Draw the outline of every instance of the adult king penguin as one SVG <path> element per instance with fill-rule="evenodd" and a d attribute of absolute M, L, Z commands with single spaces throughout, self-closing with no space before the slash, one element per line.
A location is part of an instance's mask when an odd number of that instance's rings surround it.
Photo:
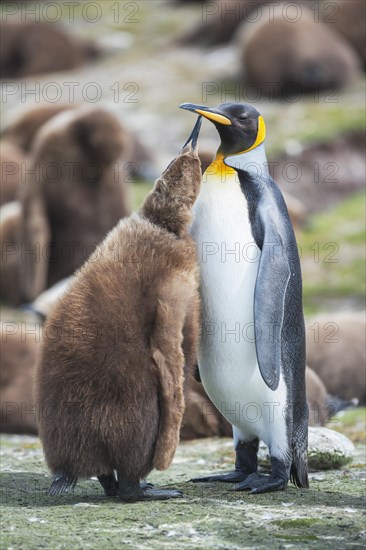
<path fill-rule="evenodd" d="M 193 479 L 194 482 L 220 481 L 237 483 L 234 489 L 260 493 L 285 489 L 290 478 L 297 487 L 308 487 L 307 447 L 308 411 L 305 389 L 305 334 L 302 304 L 302 279 L 296 240 L 282 194 L 269 174 L 264 144 L 266 131 L 264 120 L 257 110 L 246 104 L 225 103 L 214 109 L 186 103 L 180 107 L 201 115 L 214 123 L 222 141 L 214 161 L 205 172 L 195 210 L 191 233 L 196 242 L 200 264 L 203 317 L 203 333 L 198 359 L 200 376 L 208 396 L 232 425 L 236 454 L 235 471 Z M 259 440 L 263 440 L 269 448 L 271 463 L 270 476 L 257 473 L 257 456 Z"/>

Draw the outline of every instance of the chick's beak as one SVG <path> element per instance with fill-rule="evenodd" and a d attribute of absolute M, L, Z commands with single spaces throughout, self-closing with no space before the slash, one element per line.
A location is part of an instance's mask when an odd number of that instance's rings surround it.
<path fill-rule="evenodd" d="M 182 149 L 183 149 L 188 145 L 190 144 L 193 150 L 197 150 L 197 143 L 202 123 L 202 117 L 198 115 L 198 118 L 194 127 L 188 139 L 184 145 Z"/>
<path fill-rule="evenodd" d="M 189 103 L 184 103 L 180 105 L 180 108 L 191 111 L 204 117 L 212 122 L 228 126 L 232 124 L 231 120 L 225 115 L 221 113 L 217 110 L 209 108 L 205 106 L 202 106 Z"/>

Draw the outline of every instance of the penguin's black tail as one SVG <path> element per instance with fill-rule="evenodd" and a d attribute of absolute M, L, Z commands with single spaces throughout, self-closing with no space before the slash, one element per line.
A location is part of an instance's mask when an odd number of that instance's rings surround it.
<path fill-rule="evenodd" d="M 299 453 L 294 452 L 294 459 L 291 466 L 290 475 L 290 480 L 296 487 L 301 488 L 309 488 L 308 471 L 307 452 L 306 451 Z"/>
<path fill-rule="evenodd" d="M 77 482 L 77 478 L 71 474 L 67 473 L 57 473 L 54 477 L 50 488 L 49 489 L 47 494 L 50 496 L 54 496 L 59 495 L 66 492 L 71 488 L 72 489 L 74 488 Z"/>

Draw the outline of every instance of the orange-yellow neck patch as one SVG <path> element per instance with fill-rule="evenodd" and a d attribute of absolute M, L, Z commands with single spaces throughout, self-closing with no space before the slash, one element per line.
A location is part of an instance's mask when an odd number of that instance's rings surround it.
<path fill-rule="evenodd" d="M 224 156 L 222 153 L 218 153 L 212 163 L 208 167 L 205 172 L 205 177 L 209 176 L 210 177 L 214 176 L 224 181 L 226 176 L 236 175 L 237 173 L 235 169 L 228 166 L 224 163 Z"/>

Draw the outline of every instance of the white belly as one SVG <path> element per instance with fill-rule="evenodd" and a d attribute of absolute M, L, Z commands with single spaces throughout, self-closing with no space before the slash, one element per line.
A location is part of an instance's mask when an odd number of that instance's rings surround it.
<path fill-rule="evenodd" d="M 286 429 L 283 413 L 286 399 L 286 389 L 282 376 L 278 389 L 274 392 L 267 387 L 260 374 L 255 347 L 253 303 L 259 262 L 261 252 L 255 243 L 251 232 L 246 201 L 238 183 L 233 177 L 223 183 L 219 179 L 210 178 L 202 184 L 201 192 L 195 206 L 195 218 L 190 231 L 197 244 L 201 275 L 201 292 L 203 311 L 202 339 L 199 351 L 200 375 L 206 391 L 212 401 L 232 425 L 236 436 L 246 440 L 258 437 L 270 445 L 275 456 L 277 445 L 281 450 L 281 455 L 287 446 Z"/>

